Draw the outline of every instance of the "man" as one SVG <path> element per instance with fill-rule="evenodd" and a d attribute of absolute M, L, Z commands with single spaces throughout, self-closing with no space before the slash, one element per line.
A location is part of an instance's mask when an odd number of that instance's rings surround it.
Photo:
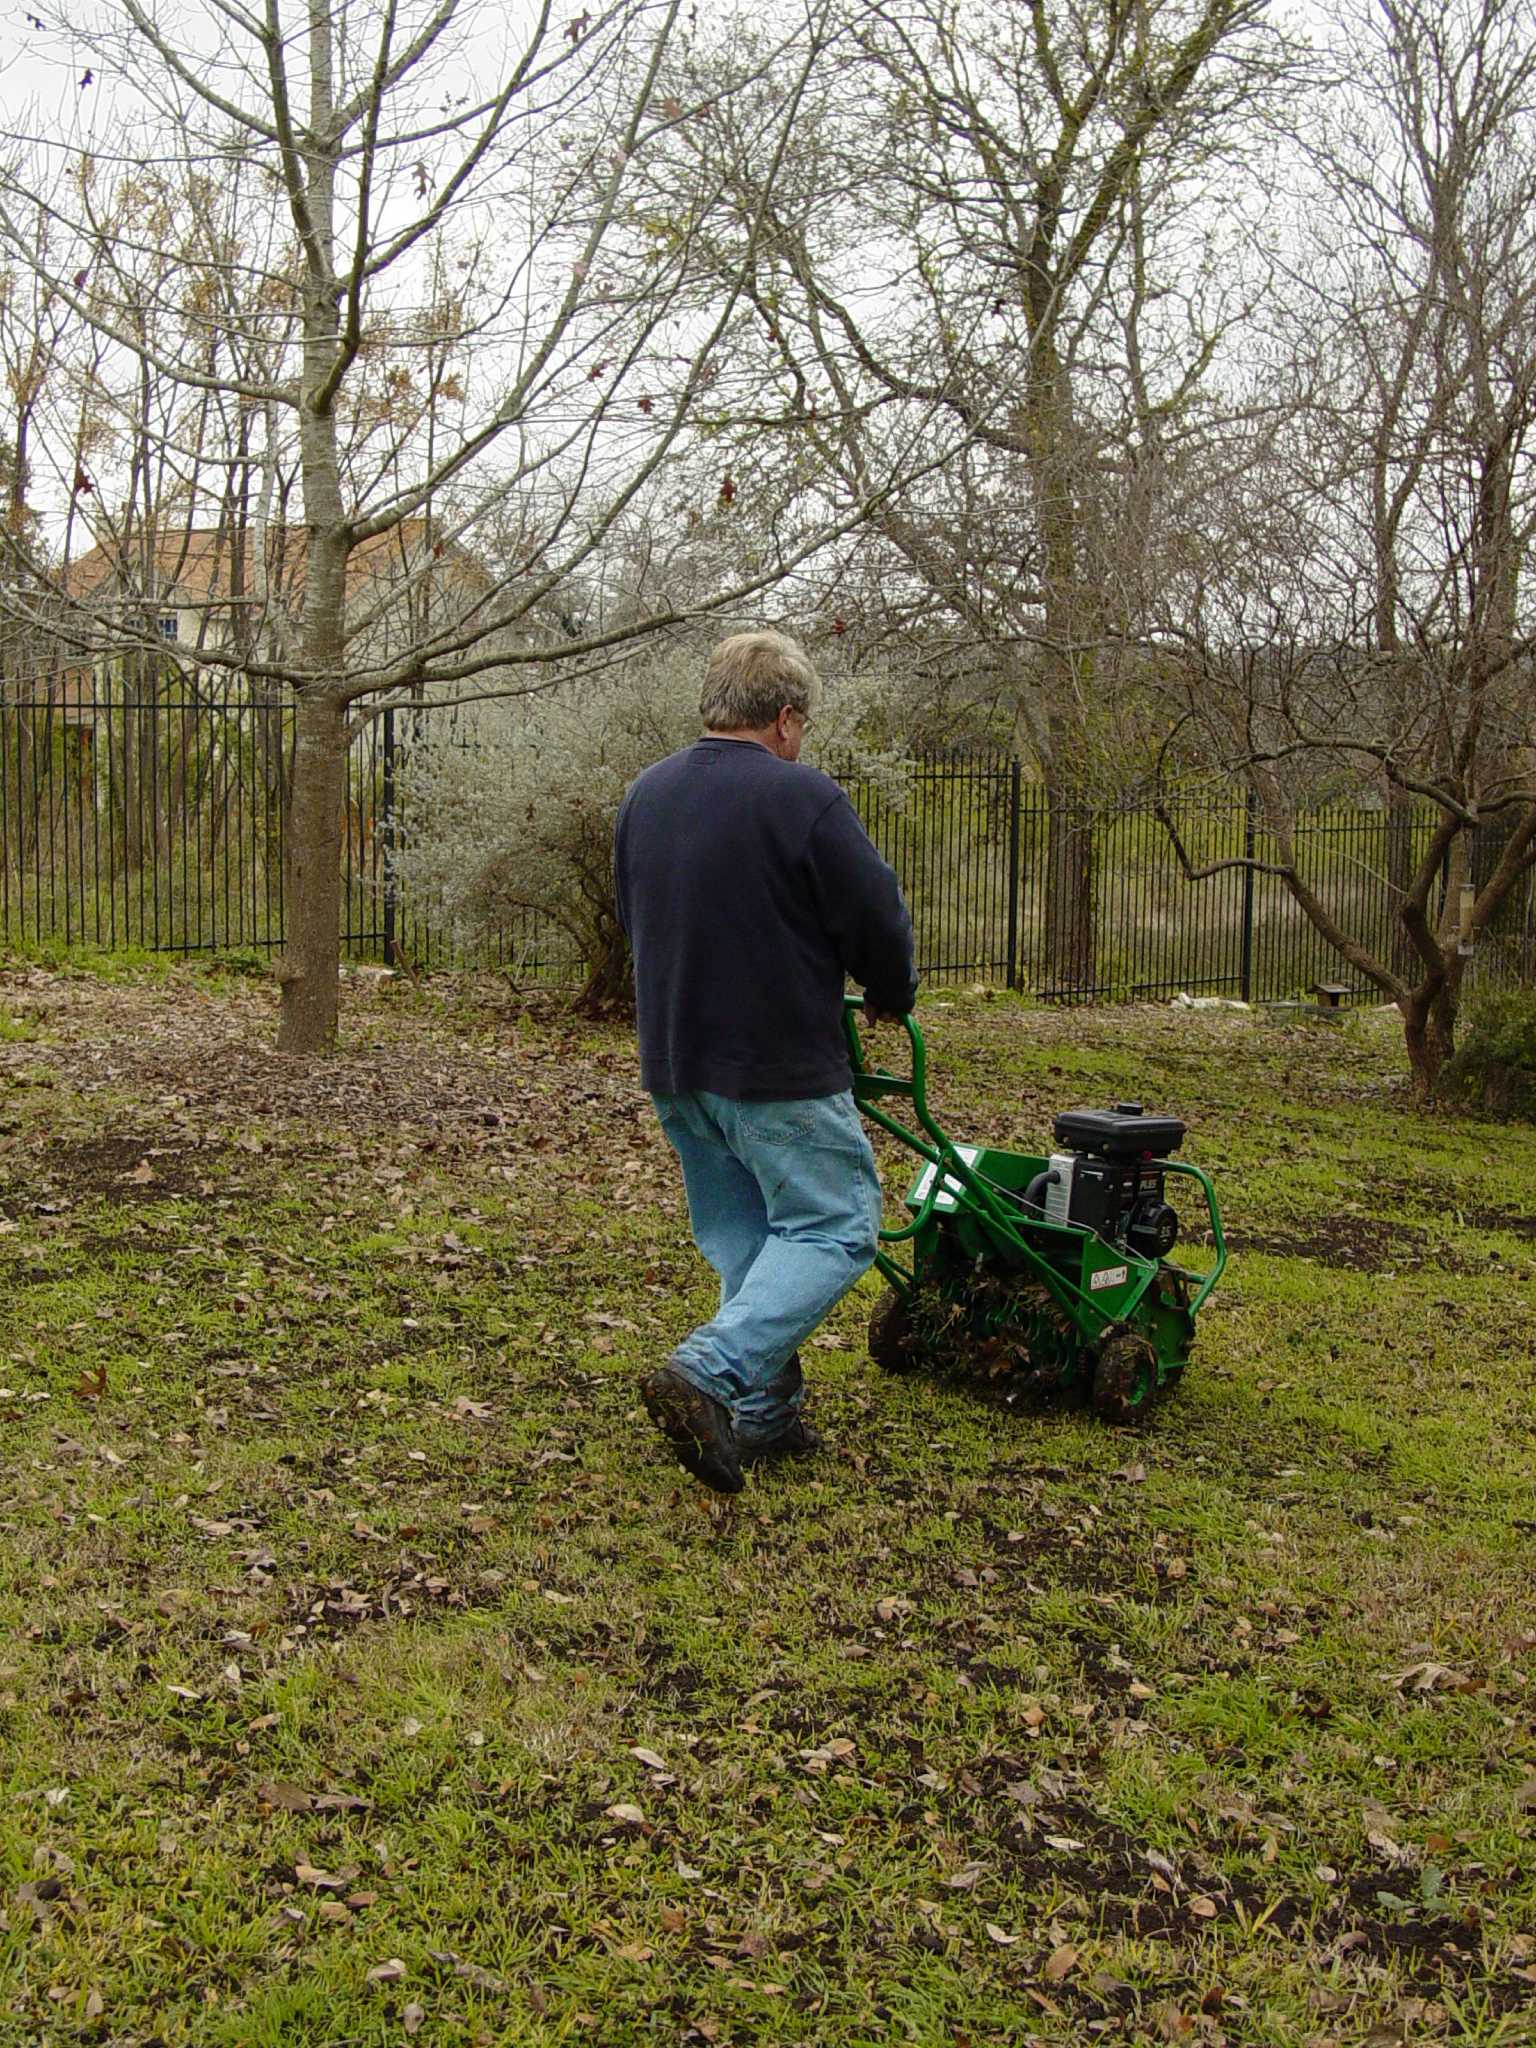
<path fill-rule="evenodd" d="M 687 1470 L 720 1493 L 740 1491 L 744 1464 L 816 1450 L 820 1439 L 804 1417 L 799 1345 L 873 1262 L 882 1203 L 871 1147 L 854 1103 L 841 1013 L 847 975 L 864 987 L 871 1013 L 904 1014 L 916 995 L 911 923 L 894 874 L 877 853 L 837 783 L 797 759 L 820 691 L 816 673 L 795 641 L 758 630 L 719 643 L 707 664 L 700 709 L 706 731 L 696 743 L 647 769 L 628 790 L 616 822 L 615 873 L 620 915 L 634 951 L 642 1081 L 682 1165 L 695 1243 L 721 1277 L 721 1308 L 640 1383 L 647 1410 Z"/>

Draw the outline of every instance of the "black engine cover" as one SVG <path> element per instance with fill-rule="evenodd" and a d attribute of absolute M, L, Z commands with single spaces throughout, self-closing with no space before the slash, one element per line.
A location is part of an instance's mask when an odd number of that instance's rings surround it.
<path fill-rule="evenodd" d="M 1057 1114 L 1053 1128 L 1058 1146 L 1114 1162 L 1130 1162 L 1146 1157 L 1166 1157 L 1178 1149 L 1184 1139 L 1186 1127 L 1182 1120 L 1171 1116 L 1076 1109 Z"/>

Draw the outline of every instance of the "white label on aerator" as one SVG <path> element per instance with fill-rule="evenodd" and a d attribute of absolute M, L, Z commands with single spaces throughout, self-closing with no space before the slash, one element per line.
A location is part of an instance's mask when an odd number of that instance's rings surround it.
<path fill-rule="evenodd" d="M 919 1206 L 926 1197 L 938 1168 L 931 1162 L 916 1181 L 907 1199 L 910 1205 Z M 935 1206 L 952 1210 L 955 1205 L 955 1197 L 963 1192 L 962 1186 L 953 1175 L 947 1175 L 936 1197 Z M 974 1166 L 981 1148 L 973 1146 L 956 1146 L 957 1155 L 968 1165 Z"/>
<path fill-rule="evenodd" d="M 1089 1285 L 1091 1291 L 1098 1291 L 1125 1283 L 1129 1276 L 1128 1266 L 1122 1265 L 1096 1271 L 1090 1277 Z"/>

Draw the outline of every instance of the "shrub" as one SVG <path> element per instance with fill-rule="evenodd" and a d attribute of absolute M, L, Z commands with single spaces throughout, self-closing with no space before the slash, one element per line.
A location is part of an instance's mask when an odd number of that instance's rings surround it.
<path fill-rule="evenodd" d="M 579 1006 L 594 1011 L 626 1006 L 632 999 L 629 960 L 614 901 L 611 871 L 613 828 L 624 791 L 644 767 L 696 738 L 703 654 L 676 651 L 631 663 L 610 676 L 557 686 L 538 696 L 468 706 L 457 719 L 426 719 L 399 771 L 404 828 L 393 862 L 402 883 L 461 939 L 504 929 L 530 914 L 559 926 L 587 971 Z M 858 733 L 877 681 L 829 684 L 815 724 L 818 749 L 882 773 L 898 788 L 902 777 L 894 761 L 859 745 Z"/>
<path fill-rule="evenodd" d="M 1442 1072 L 1441 1089 L 1448 1097 L 1471 1104 L 1495 1115 L 1536 1122 L 1536 990 L 1502 990 L 1476 994 L 1464 1004 L 1458 1047 Z"/>

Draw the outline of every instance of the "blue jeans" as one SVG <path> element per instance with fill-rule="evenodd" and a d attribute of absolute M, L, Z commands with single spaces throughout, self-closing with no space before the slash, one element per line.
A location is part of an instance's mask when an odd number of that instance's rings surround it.
<path fill-rule="evenodd" d="M 661 1124 L 682 1165 L 694 1241 L 720 1277 L 720 1310 L 683 1340 L 669 1361 L 677 1372 L 727 1407 L 744 1449 L 772 1443 L 793 1421 L 804 1399 L 798 1366 L 790 1362 L 799 1345 L 872 1264 L 883 1203 L 873 1153 L 851 1093 L 802 1100 L 747 1102 L 699 1091 L 652 1098 Z"/>

